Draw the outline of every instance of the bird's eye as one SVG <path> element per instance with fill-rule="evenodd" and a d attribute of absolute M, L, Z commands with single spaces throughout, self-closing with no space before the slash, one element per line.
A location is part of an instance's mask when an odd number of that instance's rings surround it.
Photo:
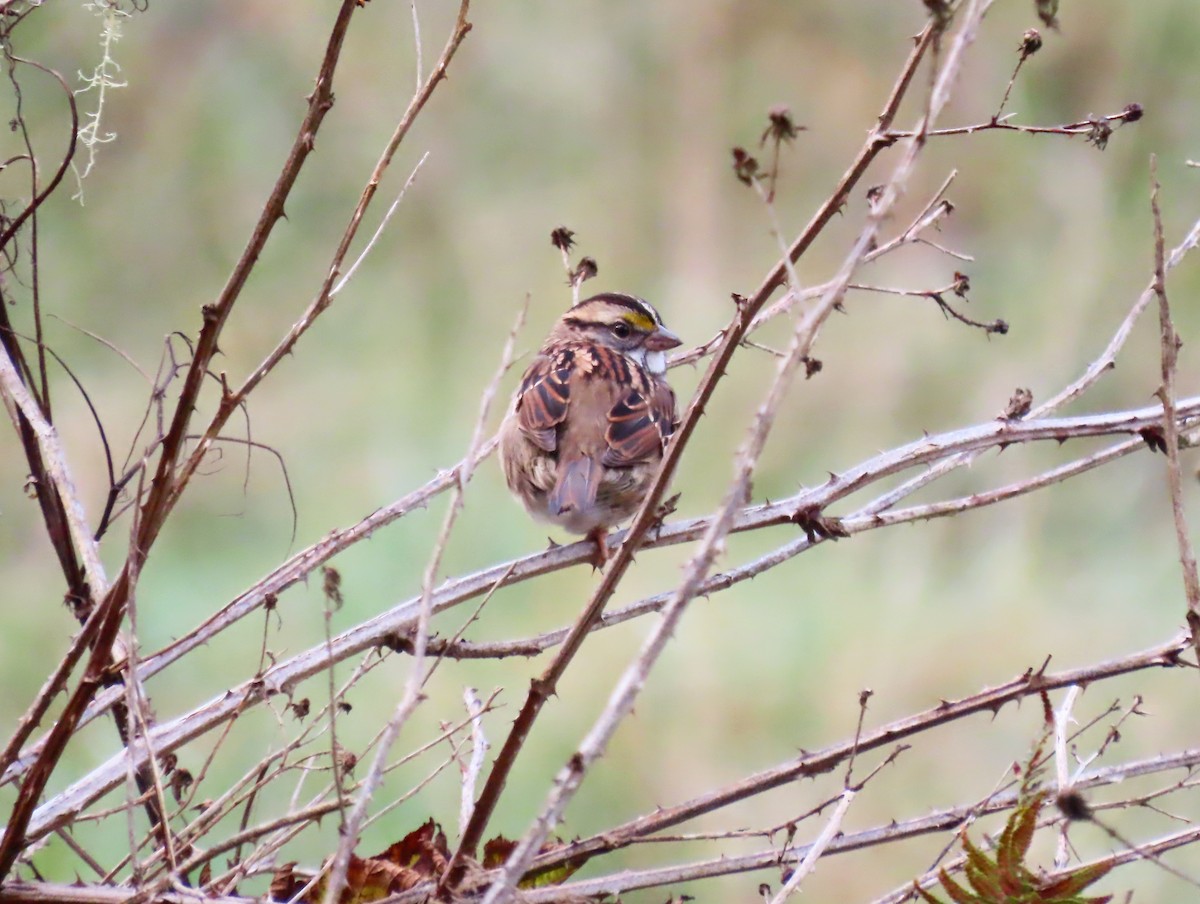
<path fill-rule="evenodd" d="M 625 339 L 629 337 L 631 333 L 631 328 L 625 321 L 618 321 L 611 326 L 611 330 L 614 336 L 620 339 Z"/>

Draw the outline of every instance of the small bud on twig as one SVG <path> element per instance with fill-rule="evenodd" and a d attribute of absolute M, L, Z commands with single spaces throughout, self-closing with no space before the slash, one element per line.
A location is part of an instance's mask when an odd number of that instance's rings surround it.
<path fill-rule="evenodd" d="M 745 185 L 751 185 L 758 174 L 759 166 L 758 161 L 743 148 L 736 147 L 732 149 L 733 169 L 737 178 Z"/>
<path fill-rule="evenodd" d="M 998 418 L 1005 421 L 1015 420 L 1025 416 L 1032 409 L 1033 395 L 1029 388 L 1017 388 L 1013 393 L 1004 409 Z"/>
<path fill-rule="evenodd" d="M 574 289 L 583 283 L 583 282 L 596 276 L 598 272 L 598 265 L 594 258 L 586 256 L 581 258 L 576 268 L 570 274 L 570 284 Z"/>
<path fill-rule="evenodd" d="M 1019 48 L 1022 60 L 1027 58 L 1042 48 L 1043 44 L 1043 40 L 1038 30 L 1032 28 L 1027 30 L 1024 34 Z"/>

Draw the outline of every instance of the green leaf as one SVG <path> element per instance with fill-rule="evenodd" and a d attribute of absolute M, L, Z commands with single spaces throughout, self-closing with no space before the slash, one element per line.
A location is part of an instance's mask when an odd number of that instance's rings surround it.
<path fill-rule="evenodd" d="M 1082 867 L 1044 886 L 1039 890 L 1046 896 L 1068 898 L 1076 896 L 1086 888 L 1105 876 L 1112 868 L 1112 863 L 1101 863 Z"/>
<path fill-rule="evenodd" d="M 946 893 L 955 904 L 1002 904 L 1002 902 L 990 902 L 983 898 L 968 892 L 954 881 L 942 868 L 939 872 L 939 879 Z"/>
<path fill-rule="evenodd" d="M 984 855 L 964 833 L 962 843 L 967 859 L 964 871 L 970 884 L 975 891 L 989 901 L 1003 902 L 1005 897 L 1000 883 L 998 866 Z"/>
<path fill-rule="evenodd" d="M 1024 865 L 1024 861 L 1030 847 L 1038 816 L 1046 796 L 1046 792 L 1039 792 L 1028 801 L 1019 805 L 1007 822 L 997 847 L 998 878 L 1005 892 L 1013 894 L 1030 888 L 1032 876 Z"/>
<path fill-rule="evenodd" d="M 1045 791 L 1036 793 L 1026 804 L 1019 807 L 1010 819 L 1004 834 L 1007 838 L 1007 845 L 1002 843 L 1001 848 L 1007 847 L 1014 863 L 1022 863 L 1027 856 L 1035 829 L 1037 819 L 1047 795 Z"/>

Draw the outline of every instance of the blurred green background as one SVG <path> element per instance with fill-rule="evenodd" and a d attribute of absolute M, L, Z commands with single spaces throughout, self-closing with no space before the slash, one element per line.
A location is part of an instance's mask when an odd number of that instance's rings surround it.
<path fill-rule="evenodd" d="M 461 54 L 396 158 L 357 245 L 359 249 L 422 154 L 431 153 L 399 211 L 348 289 L 251 399 L 252 435 L 284 457 L 299 514 L 294 543 L 287 490 L 274 457 L 230 446 L 188 494 L 148 559 L 136 603 L 143 652 L 183 634 L 291 553 L 402 495 L 461 458 L 503 342 L 527 293 L 532 301 L 520 348 L 531 351 L 570 298 L 549 230 L 567 224 L 601 269 L 591 287 L 643 294 L 690 343 L 706 340 L 730 318 L 730 292 L 750 294 L 779 255 L 763 206 L 729 171 L 729 148 L 757 142 L 770 107 L 785 103 L 808 129 L 786 153 L 777 208 L 790 238 L 827 194 L 868 131 L 924 18 L 921 2 L 587 2 L 478 4 Z M 563 836 L 584 835 L 854 734 L 859 690 L 873 688 L 867 727 L 1007 679 L 1053 655 L 1052 668 L 1080 666 L 1166 640 L 1182 622 L 1184 604 L 1161 458 L 1143 454 L 1032 497 L 942 522 L 876 532 L 822 547 L 746 585 L 694 604 L 631 717 L 571 808 Z M 971 275 L 971 316 L 1009 321 L 1010 335 L 990 338 L 945 319 L 930 301 L 855 295 L 820 335 L 821 375 L 795 387 L 755 480 L 755 498 L 777 498 L 909 439 L 994 418 L 1017 385 L 1048 398 L 1098 354 L 1152 273 L 1149 155 L 1157 152 L 1168 247 L 1200 212 L 1199 172 L 1184 162 L 1200 156 L 1200 21 L 1194 1 L 1063 3 L 1062 28 L 1025 67 L 1007 107 L 1020 123 L 1056 125 L 1142 103 L 1146 118 L 1116 132 L 1103 154 L 1080 139 L 995 133 L 931 141 L 893 230 L 957 168 L 941 242 L 976 259 L 966 265 L 927 249 L 910 249 L 863 273 L 868 282 L 919 289 L 948 285 L 956 268 Z M 89 390 L 120 460 L 146 407 L 147 384 L 125 360 L 81 331 L 101 335 L 152 374 L 172 330 L 193 335 L 241 250 L 295 133 L 337 5 L 307 2 L 157 3 L 128 19 L 114 53 L 128 87 L 109 93 L 102 128 L 118 136 L 100 149 L 81 204 L 61 189 L 40 214 L 40 288 L 50 342 Z M 240 381 L 313 298 L 360 190 L 412 91 L 416 66 L 409 5 L 377 0 L 357 12 L 335 83 L 336 101 L 280 223 L 223 336 L 218 367 Z M 75 630 L 12 432 L 0 433 L 0 594 L 6 609 L 0 664 L 0 728 L 6 736 Z M 1041 710 L 1030 705 L 932 732 L 857 799 L 844 828 L 852 830 L 982 798 L 1028 750 Z M 603 706 L 612 683 L 651 627 L 642 619 L 592 639 L 546 711 L 510 784 L 494 830 L 519 836 L 543 801 L 550 778 Z M 337 632 L 414 595 L 444 509 L 443 498 L 336 559 L 347 601 L 331 623 Z M 723 495 L 734 451 L 775 367 L 768 355 L 745 349 L 717 393 L 676 482 L 682 515 L 707 513 Z M 1194 677 L 1162 672 L 1104 684 L 1081 697 L 1081 720 L 1141 692 L 1150 716 L 1127 724 L 1105 763 L 1195 744 Z M 443 573 L 466 573 L 543 547 L 547 533 L 509 499 L 494 461 L 473 482 Z M 942 124 L 987 121 L 1005 91 L 1022 31 L 1037 24 L 1030 1 L 1004 0 L 989 15 Z M 264 623 L 257 617 L 150 683 L 159 718 L 173 717 L 256 673 Z M 572 621 L 597 578 L 583 567 L 496 594 L 468 638 L 518 638 Z M 447 663 L 401 750 L 417 748 L 442 721 L 461 718 L 461 687 L 504 688 L 487 733 L 497 746 L 541 662 Z M 867 901 L 925 869 L 948 839 L 937 837 L 824 861 L 805 887 L 809 901 Z M 40 7 L 16 33 L 16 51 L 75 79 L 99 62 L 99 19 L 76 2 Z M 1147 405 L 1158 385 L 1157 321 L 1152 308 L 1112 373 L 1070 413 Z M 101 449 L 81 398 L 58 370 L 54 412 L 93 519 L 107 489 Z M 210 797 L 296 729 L 280 703 L 234 728 L 198 797 Z M 689 827 L 693 832 L 767 826 L 800 815 L 840 787 L 841 774 L 774 793 Z M 407 662 L 392 656 L 354 694 L 338 738 L 360 750 L 399 699 Z M 320 581 L 287 592 L 268 628 L 268 648 L 280 658 L 322 642 L 324 619 Z M 452 831 L 459 801 L 454 767 L 368 831 L 362 850 L 376 851 L 432 815 Z M 1082 447 L 1009 449 L 925 494 L 926 500 L 994 486 L 1056 463 Z M 866 186 L 883 181 L 895 156 L 885 155 L 799 268 L 808 283 L 829 278 L 860 226 Z M 44 74 L 17 72 L 44 171 L 63 147 L 65 103 Z M 1188 260 L 1169 280 L 1183 347 L 1180 393 L 1195 391 L 1200 266 Z M 672 586 L 687 548 L 641 553 L 615 605 Z M 56 791 L 117 749 L 111 724 L 92 725 L 69 749 L 48 791 Z M 1103 890 L 1137 889 L 1136 901 L 1177 899 L 1183 884 L 1152 866 L 1122 869 Z M 622 854 L 629 866 L 761 848 L 762 842 L 642 848 Z M 454 16 L 451 3 L 419 3 L 425 68 L 431 67 Z M 763 872 L 686 890 L 707 900 L 753 900 Z M 743 561 L 795 536 L 784 529 L 731 539 L 726 565 Z M 289 848 L 288 857 L 315 864 L 336 840 L 333 819 Z M 400 794 L 446 755 L 445 745 L 393 776 L 384 793 Z M 79 862 L 55 843 L 37 861 L 47 876 L 71 880 Z M 28 176 L 16 165 L 0 173 L 0 197 L 25 198 Z M 80 835 L 102 852 L 122 850 L 123 826 Z M 1173 830 L 1177 824 L 1154 815 L 1121 823 L 1134 835 Z M 29 325 L 28 289 L 8 278 L 16 322 Z M 110 570 L 123 558 L 127 517 L 105 542 Z M 1085 856 L 1112 848 L 1084 826 L 1071 836 Z M 671 379 L 686 400 L 703 370 L 683 367 Z M 181 762 L 199 771 L 209 744 L 184 749 Z M 1200 856 L 1190 849 L 1168 859 L 1196 873 Z M 757 338 L 782 345 L 789 327 L 776 323 Z M 451 634 L 467 616 L 453 611 L 435 627 Z M 920 107 L 907 102 L 897 123 L 915 123 Z M 258 804 L 268 814 L 290 788 Z M 325 679 L 300 692 L 323 699 Z M 20 150 L 6 130 L 4 158 Z M 627 900 L 662 901 L 660 889 Z"/>

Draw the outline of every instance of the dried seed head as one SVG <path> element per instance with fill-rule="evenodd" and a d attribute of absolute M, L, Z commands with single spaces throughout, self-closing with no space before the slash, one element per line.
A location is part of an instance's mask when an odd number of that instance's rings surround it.
<path fill-rule="evenodd" d="M 799 131 L 804 130 L 805 126 L 798 126 L 794 121 L 789 109 L 785 106 L 778 106 L 771 109 L 768 113 L 768 125 L 761 136 L 760 145 L 764 145 L 770 140 L 778 143 L 789 142 L 797 136 Z"/>
<path fill-rule="evenodd" d="M 744 185 L 751 185 L 753 181 L 758 175 L 759 166 L 758 161 L 743 148 L 735 147 L 732 151 L 733 162 L 732 166 L 736 176 Z"/>
<path fill-rule="evenodd" d="M 1042 48 L 1043 44 L 1043 40 L 1038 30 L 1031 28 L 1024 33 L 1019 49 L 1022 59 L 1027 58 Z"/>
<path fill-rule="evenodd" d="M 1087 143 L 1093 144 L 1098 150 L 1104 150 L 1111 135 L 1113 130 L 1108 121 L 1101 117 L 1093 117 L 1089 119 L 1090 127 L 1086 137 Z"/>
<path fill-rule="evenodd" d="M 570 285 L 573 287 L 582 284 L 583 282 L 596 276 L 598 272 L 598 265 L 595 259 L 588 256 L 581 258 L 577 266 L 570 274 Z"/>
<path fill-rule="evenodd" d="M 565 226 L 559 226 L 551 232 L 551 242 L 554 247 L 564 252 L 568 252 L 574 244 L 574 232 Z"/>

